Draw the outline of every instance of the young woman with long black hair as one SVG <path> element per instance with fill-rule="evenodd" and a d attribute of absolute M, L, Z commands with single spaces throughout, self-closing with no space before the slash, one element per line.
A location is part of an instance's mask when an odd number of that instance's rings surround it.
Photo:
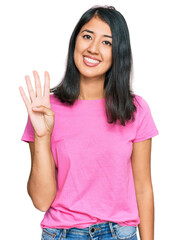
<path fill-rule="evenodd" d="M 155 124 L 148 104 L 141 96 L 134 94 L 131 85 L 132 55 L 128 27 L 123 15 L 112 6 L 93 6 L 82 15 L 75 28 L 70 39 L 66 70 L 62 81 L 55 87 L 50 90 L 50 76 L 46 70 L 43 95 L 40 80 L 37 71 L 33 71 L 36 91 L 34 92 L 29 76 L 25 77 L 30 99 L 29 101 L 22 87 L 18 88 L 28 111 L 28 120 L 22 137 L 23 141 L 29 142 L 32 162 L 31 172 L 29 178 L 27 188 L 34 205 L 38 209 L 45 212 L 41 225 L 42 231 L 42 240 L 53 239 L 59 240 L 82 239 L 105 240 L 118 239 L 137 240 L 137 227 L 138 225 L 141 239 L 154 240 L 154 206 L 150 167 L 151 155 L 151 141 L 153 137 L 159 134 Z"/>

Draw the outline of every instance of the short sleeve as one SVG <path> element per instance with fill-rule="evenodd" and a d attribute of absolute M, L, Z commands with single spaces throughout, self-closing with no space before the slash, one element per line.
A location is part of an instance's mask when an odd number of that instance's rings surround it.
<path fill-rule="evenodd" d="M 34 142 L 34 130 L 30 120 L 29 115 L 27 121 L 22 137 L 21 140 L 25 142 Z"/>
<path fill-rule="evenodd" d="M 141 97 L 140 98 L 140 103 L 141 103 L 139 108 L 139 112 L 137 118 L 138 116 L 138 122 L 137 126 L 135 140 L 134 138 L 133 142 L 137 142 L 145 140 L 153 137 L 159 134 L 159 132 L 154 121 L 150 108 L 147 102 Z"/>

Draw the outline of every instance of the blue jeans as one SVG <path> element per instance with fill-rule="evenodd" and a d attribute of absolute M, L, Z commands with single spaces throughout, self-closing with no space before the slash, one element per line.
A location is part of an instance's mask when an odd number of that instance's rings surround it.
<path fill-rule="evenodd" d="M 93 224 L 88 227 L 84 228 L 72 228 L 66 229 L 58 228 L 43 228 L 42 233 L 41 240 L 121 240 L 119 239 L 126 240 L 138 240 L 137 237 L 137 227 L 131 226 L 120 226 L 119 224 L 112 222 L 103 222 L 105 223 Z"/>

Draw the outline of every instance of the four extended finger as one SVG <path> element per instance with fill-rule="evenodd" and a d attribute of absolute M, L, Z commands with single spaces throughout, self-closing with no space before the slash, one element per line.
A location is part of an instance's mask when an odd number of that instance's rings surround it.
<path fill-rule="evenodd" d="M 19 90 L 23 100 L 26 106 L 28 114 L 30 113 L 31 109 L 31 105 L 22 87 L 19 87 Z"/>
<path fill-rule="evenodd" d="M 35 80 L 35 84 L 36 92 L 35 93 L 36 97 L 42 97 L 42 92 L 40 80 L 37 70 L 36 72 L 34 69 L 33 73 Z"/>
<path fill-rule="evenodd" d="M 34 90 L 31 83 L 30 78 L 27 74 L 25 77 L 28 91 L 30 98 L 31 102 L 35 99 L 35 95 Z"/>
<path fill-rule="evenodd" d="M 50 77 L 48 72 L 46 70 L 44 73 L 45 79 L 44 84 L 44 88 L 43 97 L 47 99 L 47 101 L 50 101 Z"/>

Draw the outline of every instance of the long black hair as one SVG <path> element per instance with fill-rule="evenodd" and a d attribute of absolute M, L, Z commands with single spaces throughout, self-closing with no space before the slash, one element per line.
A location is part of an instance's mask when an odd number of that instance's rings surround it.
<path fill-rule="evenodd" d="M 106 72 L 104 86 L 106 102 L 105 107 L 106 114 L 108 123 L 115 123 L 119 120 L 121 125 L 125 126 L 125 122 L 127 122 L 132 119 L 133 122 L 135 120 L 134 113 L 137 109 L 134 104 L 133 99 L 135 95 L 131 89 L 132 56 L 129 32 L 126 21 L 121 13 L 112 6 L 94 6 L 89 9 L 82 15 L 74 29 L 70 39 L 67 59 L 66 70 L 63 78 L 61 82 L 55 87 L 50 89 L 50 93 L 54 93 L 55 97 L 57 97 L 61 102 L 66 103 L 71 105 L 78 99 L 80 92 L 80 74 L 74 62 L 74 52 L 76 39 L 79 32 L 83 25 L 90 21 L 92 17 L 96 16 L 107 23 L 110 27 L 112 34 L 113 41 L 112 44 L 112 64 L 109 70 Z"/>

